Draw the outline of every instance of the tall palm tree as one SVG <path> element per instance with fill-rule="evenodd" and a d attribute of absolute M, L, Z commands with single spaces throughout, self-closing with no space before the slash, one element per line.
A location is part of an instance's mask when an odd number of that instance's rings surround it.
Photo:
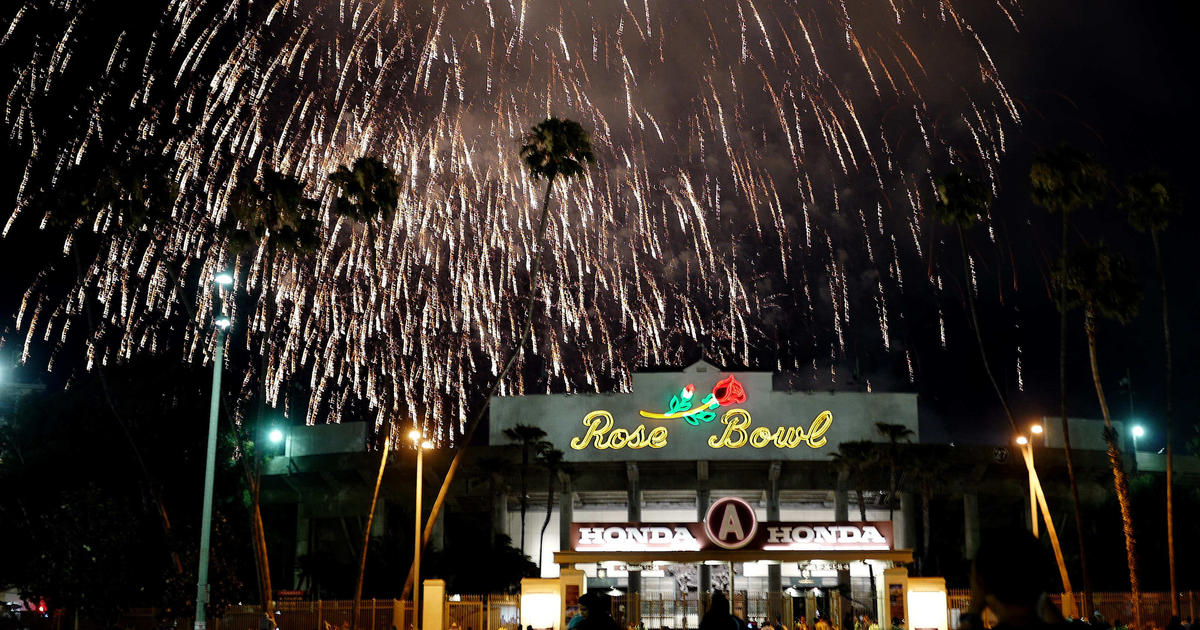
<path fill-rule="evenodd" d="M 1031 201 L 1053 213 L 1058 213 L 1061 219 L 1061 242 L 1059 256 L 1059 274 L 1065 277 L 1068 252 L 1069 219 L 1071 214 L 1081 209 L 1093 207 L 1103 199 L 1105 170 L 1088 155 L 1065 145 L 1041 152 L 1036 156 L 1030 172 Z M 1078 490 L 1071 446 L 1066 392 L 1067 322 L 1067 296 L 1065 284 L 1060 284 L 1058 295 L 1060 338 L 1059 355 L 1060 416 L 1065 459 L 1070 483 L 1086 610 L 1095 610 L 1087 562 Z"/>
<path fill-rule="evenodd" d="M 399 185 L 395 172 L 378 158 L 370 156 L 357 158 L 350 167 L 340 165 L 329 177 L 329 181 L 337 187 L 338 195 L 333 207 L 335 213 L 342 218 L 365 224 L 372 258 L 373 272 L 379 273 L 376 246 L 375 229 L 376 223 L 385 223 L 393 218 L 399 201 Z"/>
<path fill-rule="evenodd" d="M 382 434 L 384 438 L 384 444 L 373 492 L 363 533 L 363 541 L 354 595 L 350 626 L 351 630 L 355 630 L 358 626 L 359 613 L 361 608 L 361 597 L 374 514 L 376 509 L 378 496 L 385 470 L 391 443 L 390 434 L 386 428 L 390 425 L 385 422 L 385 429 Z"/>
<path fill-rule="evenodd" d="M 1173 447 L 1172 443 L 1173 425 L 1172 417 L 1173 411 L 1172 397 L 1173 379 L 1172 356 L 1167 287 L 1160 246 L 1160 235 L 1182 210 L 1178 195 L 1164 174 L 1152 171 L 1132 176 L 1126 184 L 1121 207 L 1127 214 L 1130 223 L 1141 232 L 1149 234 L 1152 242 L 1160 288 L 1165 355 L 1165 379 L 1166 497 L 1167 541 L 1168 549 L 1172 615 L 1179 615 L 1178 589 L 1176 579 L 1173 516 Z"/>
<path fill-rule="evenodd" d="M 942 489 L 945 477 L 949 467 L 945 450 L 938 448 L 923 448 L 913 452 L 914 457 L 908 458 L 906 469 L 910 479 L 915 483 L 920 499 L 922 523 L 922 543 L 921 564 L 922 574 L 930 575 L 931 543 L 931 512 L 930 505 L 932 497 Z"/>
<path fill-rule="evenodd" d="M 889 444 L 887 455 L 887 462 L 889 469 L 889 521 L 894 521 L 894 504 L 898 481 L 898 470 L 901 464 L 899 444 L 901 440 L 908 441 L 915 433 L 904 425 L 876 422 L 876 428 L 878 433 L 887 439 Z"/>
<path fill-rule="evenodd" d="M 355 160 L 351 166 L 340 166 L 329 175 L 329 180 L 337 189 L 337 197 L 332 208 L 338 217 L 365 224 L 368 244 L 371 255 L 372 273 L 379 274 L 375 229 L 376 223 L 389 221 L 394 215 L 398 202 L 399 185 L 393 170 L 376 157 L 364 156 Z M 378 477 L 367 517 L 368 526 L 363 535 L 363 543 L 354 601 L 351 625 L 352 630 L 357 627 L 361 598 L 361 593 L 370 538 L 370 524 L 373 520 L 379 488 L 389 451 L 391 423 L 386 420 L 383 424 L 384 448 L 382 452 Z M 390 391 L 384 394 L 384 415 L 392 406 Z"/>
<path fill-rule="evenodd" d="M 519 424 L 504 431 L 504 436 L 519 445 L 521 449 L 519 501 L 521 522 L 521 541 L 520 550 L 524 553 L 526 518 L 528 506 L 528 495 L 527 478 L 532 456 L 541 449 L 542 442 L 546 435 L 545 431 L 537 427 Z"/>
<path fill-rule="evenodd" d="M 318 231 L 320 224 L 316 216 L 317 202 L 307 196 L 304 183 L 297 178 L 269 169 L 257 180 L 250 172 L 243 174 L 232 197 L 229 212 L 230 216 L 224 228 L 229 237 L 230 251 L 239 255 L 257 247 L 264 261 L 260 293 L 265 292 L 276 258 L 282 254 L 299 255 L 313 253 L 319 244 Z M 263 611 L 273 616 L 271 578 L 260 505 L 261 474 L 256 456 L 254 470 L 247 469 L 251 490 L 253 538 Z M 267 356 L 265 352 L 261 354 L 258 378 L 258 408 L 255 434 L 261 434 L 266 424 L 266 388 Z M 272 310 L 271 300 L 267 300 L 265 307 Z"/>
<path fill-rule="evenodd" d="M 488 495 L 494 499 L 503 495 L 508 490 L 505 475 L 512 467 L 512 463 L 507 457 L 501 456 L 481 457 L 477 462 L 480 477 L 484 480 L 487 485 Z M 506 531 L 496 528 L 497 519 L 495 513 L 491 521 L 492 525 L 489 545 L 495 550 L 498 537 Z"/>
<path fill-rule="evenodd" d="M 1018 432 L 1014 418 L 1005 396 L 994 375 L 988 359 L 977 315 L 971 283 L 971 272 L 964 232 L 972 227 L 991 202 L 991 194 L 986 185 L 961 171 L 953 171 L 936 180 L 937 196 L 932 215 L 938 222 L 955 228 L 960 246 L 963 266 L 965 291 L 970 316 L 984 369 L 1006 415 L 1014 434 Z"/>
<path fill-rule="evenodd" d="M 1113 427 L 1100 376 L 1097 357 L 1097 317 L 1107 317 L 1127 324 L 1136 314 L 1141 296 L 1141 290 L 1123 258 L 1110 252 L 1103 246 L 1084 248 L 1071 255 L 1066 265 L 1066 275 L 1055 279 L 1065 285 L 1077 304 L 1083 307 L 1085 319 L 1085 330 L 1088 342 L 1091 373 L 1105 425 L 1104 435 L 1122 520 L 1130 582 L 1134 606 L 1135 627 L 1142 628 L 1140 585 L 1137 575 L 1136 544 L 1127 479 L 1124 470 L 1116 432 Z"/>
<path fill-rule="evenodd" d="M 878 448 L 873 442 L 865 441 L 840 442 L 837 451 L 831 453 L 836 468 L 850 477 L 855 488 L 861 521 L 867 521 L 865 501 L 863 485 L 866 474 L 877 465 L 880 458 Z M 877 586 L 872 564 L 868 563 L 871 590 L 874 594 Z"/>
<path fill-rule="evenodd" d="M 537 461 L 545 470 L 547 474 L 547 505 L 545 518 L 539 535 L 538 558 L 538 564 L 540 568 L 543 549 L 545 533 L 551 519 L 554 500 L 554 493 L 555 483 L 560 473 L 569 474 L 570 468 L 564 461 L 564 455 L 563 451 L 553 448 L 549 442 L 541 442 L 545 447 L 538 450 Z"/>
<path fill-rule="evenodd" d="M 532 178 L 547 180 L 535 243 L 537 248 L 531 273 L 529 295 L 525 311 L 525 326 L 523 332 L 511 348 L 508 357 L 458 443 L 468 445 L 490 404 L 491 399 L 510 371 L 532 331 L 534 308 L 539 290 L 539 283 L 550 199 L 555 181 L 559 178 L 567 180 L 582 175 L 586 165 L 595 161 L 589 134 L 575 121 L 552 117 L 533 127 L 523 140 L 520 152 Z M 424 529 L 422 544 L 427 544 L 432 535 L 433 525 L 440 511 L 461 460 L 463 450 L 459 449 L 452 460 L 433 504 Z M 401 597 L 405 596 L 411 591 L 413 577 L 411 571 Z"/>

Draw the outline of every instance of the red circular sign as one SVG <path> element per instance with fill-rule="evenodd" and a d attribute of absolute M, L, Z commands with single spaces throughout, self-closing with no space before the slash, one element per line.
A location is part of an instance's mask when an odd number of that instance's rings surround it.
<path fill-rule="evenodd" d="M 757 529 L 757 520 L 753 506 L 738 497 L 727 497 L 715 501 L 707 511 L 704 521 L 706 535 L 715 544 L 726 549 L 738 549 L 749 543 L 753 538 Z"/>

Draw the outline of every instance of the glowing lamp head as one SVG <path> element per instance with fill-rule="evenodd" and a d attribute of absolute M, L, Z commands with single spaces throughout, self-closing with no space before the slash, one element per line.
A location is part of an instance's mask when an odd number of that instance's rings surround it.
<path fill-rule="evenodd" d="M 1018 436 L 1016 439 L 1016 443 L 1023 446 L 1028 444 L 1029 440 L 1026 436 Z"/>
<path fill-rule="evenodd" d="M 1033 434 L 1038 435 L 1042 434 L 1044 430 L 1042 424 L 1033 424 L 1030 429 Z"/>
<path fill-rule="evenodd" d="M 415 442 L 420 442 L 420 432 L 414 429 L 410 431 L 408 435 L 409 439 Z"/>
<path fill-rule="evenodd" d="M 227 271 L 221 271 L 214 278 L 214 282 L 219 286 L 224 287 L 228 287 L 232 285 L 234 280 L 233 275 Z"/>
<path fill-rule="evenodd" d="M 272 429 L 268 435 L 269 440 L 273 443 L 278 443 L 282 441 L 284 436 L 282 431 L 279 429 Z"/>
<path fill-rule="evenodd" d="M 1132 426 L 1132 436 L 1139 438 L 1144 436 L 1145 432 L 1143 427 L 1139 425 Z"/>
<path fill-rule="evenodd" d="M 431 441 L 427 440 L 421 442 L 420 447 L 421 449 L 426 450 L 432 449 L 434 445 Z"/>
<path fill-rule="evenodd" d="M 231 324 L 231 320 L 227 317 L 219 317 L 214 322 L 217 327 L 222 330 L 225 330 L 229 328 Z"/>

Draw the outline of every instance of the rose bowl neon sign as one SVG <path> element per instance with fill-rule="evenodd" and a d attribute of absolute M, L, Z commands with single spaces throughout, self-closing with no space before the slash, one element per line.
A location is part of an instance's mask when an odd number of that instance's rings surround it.
<path fill-rule="evenodd" d="M 827 442 L 826 433 L 832 426 L 833 418 L 832 411 L 824 410 L 817 414 L 807 426 L 801 425 L 771 428 L 753 425 L 752 417 L 746 409 L 735 406 L 747 401 L 748 397 L 743 384 L 730 374 L 716 383 L 710 392 L 693 407 L 696 387 L 690 383 L 671 397 L 666 413 L 640 410 L 639 416 L 656 420 L 683 419 L 689 426 L 699 426 L 701 422 L 708 423 L 717 417 L 717 410 L 722 407 L 730 407 L 721 414 L 721 431 L 708 437 L 705 443 L 712 449 L 736 449 L 746 446 L 756 449 L 771 447 L 786 449 L 796 448 L 803 444 L 813 449 L 822 448 Z M 617 426 L 610 411 L 600 409 L 587 413 L 583 419 L 584 433 L 571 439 L 569 445 L 574 450 L 662 449 L 668 445 L 670 429 L 666 424 L 651 425 L 641 424 L 632 429 Z"/>

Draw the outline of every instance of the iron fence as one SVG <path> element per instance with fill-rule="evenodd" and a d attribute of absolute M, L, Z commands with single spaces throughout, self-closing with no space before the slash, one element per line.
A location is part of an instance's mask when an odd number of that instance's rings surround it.
<path fill-rule="evenodd" d="M 1084 602 L 1084 593 L 1071 593 L 1076 610 L 1090 613 L 1099 612 L 1110 625 L 1130 625 L 1133 620 L 1133 599 L 1130 592 L 1093 592 L 1093 609 L 1089 612 Z M 1159 592 L 1141 593 L 1143 623 L 1147 630 L 1154 628 L 1165 628 L 1171 616 L 1171 610 L 1169 593 Z M 970 604 L 970 591 L 965 589 L 950 589 L 948 593 L 948 604 L 951 611 L 951 622 L 956 622 L 957 618 L 954 610 L 965 611 Z M 1180 594 L 1180 606 L 1181 616 L 1195 618 L 1200 609 L 1200 592 L 1186 592 Z M 1053 594 L 1051 599 L 1057 607 L 1065 613 L 1064 594 Z M 984 624 L 989 628 L 996 623 L 995 617 L 985 613 Z M 957 622 L 952 625 L 957 628 Z"/>

